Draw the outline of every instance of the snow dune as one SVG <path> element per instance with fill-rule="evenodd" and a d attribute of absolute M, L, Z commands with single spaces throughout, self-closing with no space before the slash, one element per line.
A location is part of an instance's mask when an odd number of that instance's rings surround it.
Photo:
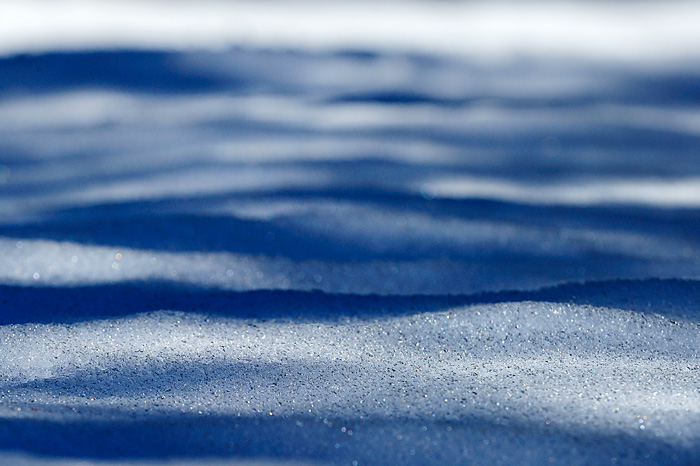
<path fill-rule="evenodd" d="M 699 326 L 700 226 L 700 127 L 697 6 L 690 2 L 395 3 L 303 2 L 30 2 L 0 2 L 0 458 L 6 465 L 299 464 L 387 465 L 400 464 L 696 464 L 700 458 Z"/>

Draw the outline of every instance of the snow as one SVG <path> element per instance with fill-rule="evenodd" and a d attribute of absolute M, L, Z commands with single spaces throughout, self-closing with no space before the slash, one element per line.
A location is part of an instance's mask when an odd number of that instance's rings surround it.
<path fill-rule="evenodd" d="M 206 292 L 153 292 L 135 287 L 89 292 L 79 289 L 46 291 L 44 316 L 23 320 L 21 299 L 36 299 L 25 289 L 9 289 L 18 321 L 48 321 L 3 325 L 0 342 L 2 348 L 4 443 L 39 453 L 109 457 L 194 454 L 286 457 L 357 464 L 439 461 L 490 463 L 547 462 L 552 454 L 556 463 L 579 461 L 600 463 L 615 457 L 627 462 L 660 461 L 669 449 L 682 461 L 692 460 L 698 439 L 697 349 L 699 341 L 697 314 L 682 320 L 656 304 L 634 302 L 635 283 L 621 283 L 614 288 L 632 287 L 631 300 L 619 309 L 551 300 L 557 293 L 566 296 L 566 290 L 507 296 L 497 294 L 485 299 L 412 297 L 400 300 L 394 297 L 303 294 L 287 297 L 268 291 L 242 297 Z M 645 282 L 643 295 L 673 291 L 691 295 L 699 290 L 693 282 Z M 67 308 L 83 294 L 107 301 L 88 320 Z M 585 285 L 576 290 L 590 298 L 606 299 L 605 286 Z M 65 323 L 53 323 L 52 310 L 71 319 Z M 156 443 L 145 433 L 164 429 Z M 159 304 L 169 311 L 142 312 Z M 33 436 L 21 427 L 31 425 Z"/>
<path fill-rule="evenodd" d="M 53 49 L 80 49 L 96 47 L 199 48 L 222 48 L 232 44 L 259 47 L 285 47 L 325 50 L 349 47 L 358 49 L 409 50 L 431 53 L 467 55 L 486 61 L 502 60 L 525 55 L 605 59 L 631 61 L 682 59 L 696 55 L 700 36 L 696 22 L 700 9 L 696 2 L 680 0 L 665 2 L 560 2 L 554 1 L 440 2 L 402 1 L 359 2 L 341 1 L 274 1 L 270 2 L 207 0 L 202 2 L 178 1 L 138 0 L 26 0 L 0 2 L 0 50 L 8 53 Z"/>
<path fill-rule="evenodd" d="M 636 204 L 675 208 L 696 208 L 700 202 L 700 179 L 694 177 L 674 179 L 670 181 L 651 178 L 629 179 L 595 179 L 588 182 L 584 181 L 563 183 L 548 183 L 528 184 L 469 177 L 441 179 L 430 181 L 420 189 L 430 197 L 461 198 L 480 198 L 507 201 L 518 201 L 534 204 L 552 204 L 575 205 Z"/>
<path fill-rule="evenodd" d="M 698 7 L 694 2 L 285 2 L 43 1 L 0 1 L 0 458 L 9 466 L 327 464 L 357 465 L 430 464 L 696 464 L 700 456 L 700 302 L 700 165 Z"/>

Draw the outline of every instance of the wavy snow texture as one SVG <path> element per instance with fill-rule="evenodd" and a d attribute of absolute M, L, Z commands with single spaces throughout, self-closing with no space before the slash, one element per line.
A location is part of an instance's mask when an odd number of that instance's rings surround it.
<path fill-rule="evenodd" d="M 622 62 L 612 61 L 626 50 L 624 39 L 603 56 L 596 44 L 581 44 L 568 59 L 546 50 L 512 59 L 512 40 L 493 61 L 462 50 L 449 55 L 437 45 L 416 50 L 407 39 L 401 47 L 338 46 L 285 48 L 248 46 L 223 50 L 148 50 L 149 42 L 130 50 L 63 50 L 0 58 L 0 450 L 2 464 L 279 464 L 696 464 L 700 456 L 698 349 L 700 246 L 698 198 L 700 187 L 697 48 L 671 42 Z M 659 7 L 647 3 L 632 24 Z M 662 51 L 685 50 L 681 63 Z"/>

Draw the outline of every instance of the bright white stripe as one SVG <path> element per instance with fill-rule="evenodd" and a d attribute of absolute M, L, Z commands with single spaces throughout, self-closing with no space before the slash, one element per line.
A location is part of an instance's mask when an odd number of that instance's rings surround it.
<path fill-rule="evenodd" d="M 699 3 L 683 1 L 661 2 L 522 2 L 448 2 L 436 4 L 431 2 L 387 2 L 379 4 L 347 1 L 325 2 L 206 2 L 108 1 L 73 0 L 69 1 L 24 0 L 0 2 L 0 54 L 59 49 L 109 47 L 219 48 L 233 44 L 278 47 L 309 47 L 315 49 L 356 48 L 413 50 L 431 53 L 459 54 L 481 59 L 505 59 L 523 55 L 571 57 L 634 61 L 654 59 L 684 59 L 700 55 Z"/>
<path fill-rule="evenodd" d="M 695 208 L 700 206 L 700 178 L 692 177 L 681 179 L 617 179 L 551 183 L 547 184 L 537 183 L 523 183 L 505 180 L 465 177 L 438 179 L 420 186 L 423 196 L 437 198 L 471 198 L 499 200 L 530 204 L 547 205 L 576 205 L 580 206 L 608 204 L 626 204 L 665 207 Z"/>

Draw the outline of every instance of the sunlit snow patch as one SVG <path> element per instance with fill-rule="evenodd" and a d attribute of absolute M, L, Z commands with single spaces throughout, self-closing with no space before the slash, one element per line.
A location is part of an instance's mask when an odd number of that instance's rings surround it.
<path fill-rule="evenodd" d="M 420 187 L 421 194 L 433 198 L 472 198 L 519 202 L 530 204 L 586 206 L 601 205 L 633 205 L 674 208 L 693 208 L 700 207 L 700 178 L 664 179 L 592 179 L 588 181 L 575 180 L 552 183 L 525 183 L 507 180 L 467 177 L 438 179 L 424 184 Z"/>
<path fill-rule="evenodd" d="M 694 2 L 548 2 L 377 2 L 369 6 L 363 2 L 336 1 L 326 2 L 225 2 L 92 1 L 80 0 L 56 2 L 38 0 L 0 3 L 0 53 L 11 54 L 20 51 L 40 51 L 50 49 L 135 47 L 152 48 L 220 48 L 232 44 L 271 47 L 296 47 L 316 49 L 360 48 L 454 54 L 486 60 L 499 60 L 522 56 L 533 56 L 625 60 L 631 62 L 681 60 L 697 55 L 700 38 L 696 22 L 699 6 Z"/>

